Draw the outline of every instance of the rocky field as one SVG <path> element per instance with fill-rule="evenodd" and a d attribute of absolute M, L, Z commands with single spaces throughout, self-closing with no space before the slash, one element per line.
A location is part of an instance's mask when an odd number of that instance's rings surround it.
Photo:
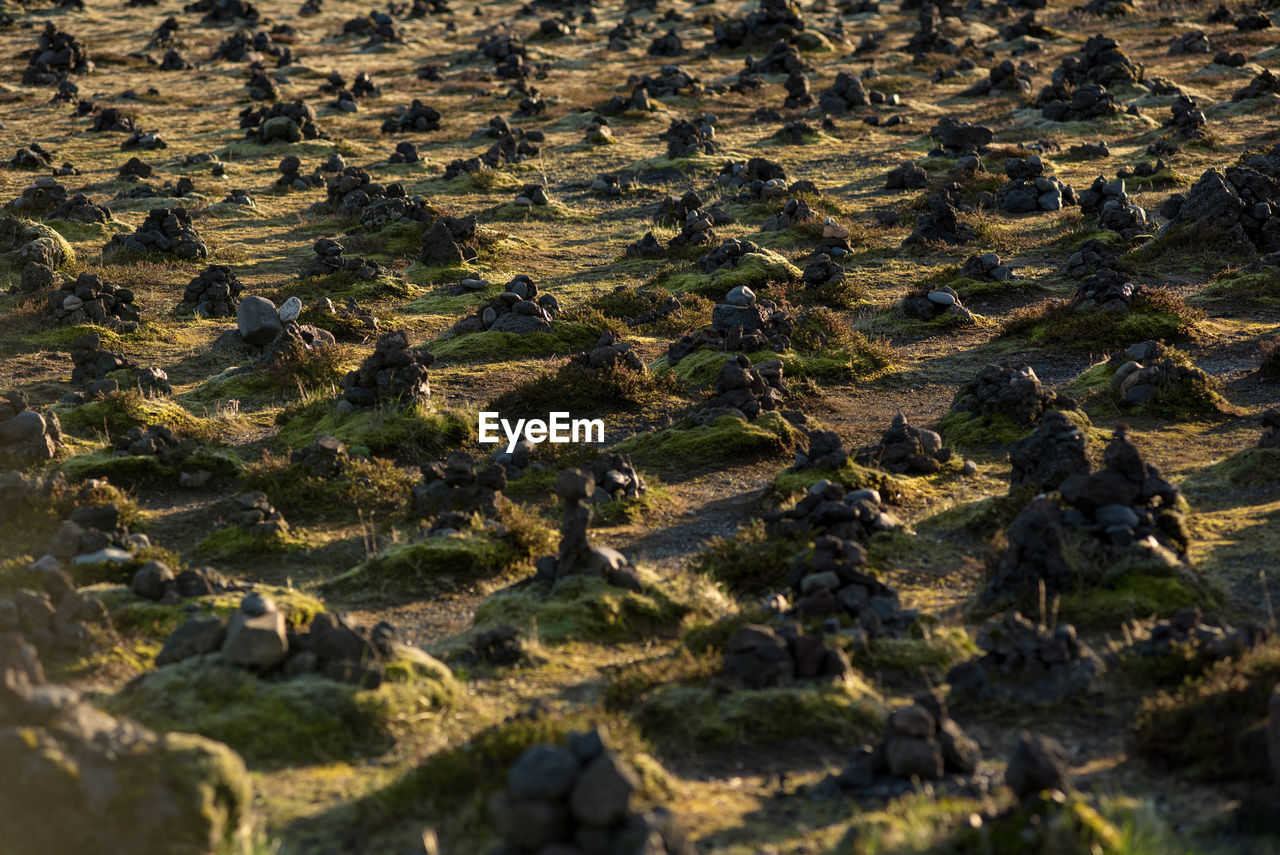
<path fill-rule="evenodd" d="M 1280 852 L 1280 652 L 1272 590 L 1280 587 L 1280 96 L 1278 4 L 1033 0 L 748 0 L 417 0 L 374 8 L 348 1 L 3 0 L 0 20 L 0 300 L 0 854 L 225 855 L 959 853 L 963 855 L 1148 855 Z M 486 436 L 485 419 L 548 420 L 553 412 L 581 422 L 574 442 Z"/>

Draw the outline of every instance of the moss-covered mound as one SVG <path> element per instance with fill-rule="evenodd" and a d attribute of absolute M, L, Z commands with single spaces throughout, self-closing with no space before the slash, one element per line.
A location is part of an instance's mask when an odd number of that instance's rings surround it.
<path fill-rule="evenodd" d="M 1000 336 L 1023 339 L 1033 344 L 1069 347 L 1079 351 L 1113 350 L 1127 346 L 1133 342 L 1150 340 L 1167 342 L 1196 335 L 1200 329 L 1201 313 L 1189 307 L 1181 297 L 1165 289 L 1144 290 L 1134 297 L 1127 312 L 1117 312 L 1102 308 L 1080 310 L 1067 301 L 1052 301 L 1017 314 L 1004 326 Z"/>
<path fill-rule="evenodd" d="M 209 471 L 214 477 L 235 477 L 244 465 L 236 454 L 227 450 L 199 447 L 191 454 L 167 460 L 155 455 L 139 455 L 119 454 L 110 448 L 79 454 L 68 458 L 59 465 L 59 470 L 74 482 L 92 478 L 106 478 L 113 482 L 130 488 L 143 485 L 172 485 L 181 472 Z"/>
<path fill-rule="evenodd" d="M 54 269 L 75 263 L 76 256 L 72 246 L 58 231 L 44 224 L 6 216 L 0 219 L 0 274 L 19 275 L 26 263 L 33 261 L 44 263 Z"/>
<path fill-rule="evenodd" d="M 551 331 L 522 334 L 489 330 L 459 335 L 434 342 L 427 348 L 440 359 L 452 362 L 495 362 L 573 354 L 592 347 L 599 338 L 601 326 L 580 322 L 556 319 L 551 322 Z"/>
<path fill-rule="evenodd" d="M 748 287 L 754 291 L 763 289 L 773 282 L 798 282 L 801 277 L 801 271 L 780 254 L 763 248 L 758 252 L 750 252 L 741 256 L 734 267 L 715 271 L 709 274 L 693 271 L 670 274 L 662 279 L 661 285 L 672 292 L 692 292 L 714 299 L 722 299 L 729 290 L 741 286 Z"/>
<path fill-rule="evenodd" d="M 645 737 L 673 751 L 753 750 L 808 743 L 844 750 L 875 739 L 883 730 L 885 710 L 878 696 L 860 680 L 851 679 L 848 684 L 833 686 L 785 687 L 722 693 L 706 686 L 671 686 L 657 689 L 642 701 L 635 715 Z"/>
<path fill-rule="evenodd" d="M 504 509 L 505 532 L 500 536 L 480 525 L 453 535 L 429 537 L 413 542 L 393 545 L 349 571 L 326 583 L 326 590 L 352 595 L 367 596 L 397 592 L 418 595 L 470 585 L 482 580 L 501 579 L 531 570 L 531 559 L 552 550 L 553 537 L 550 530 L 541 520 L 508 507 Z"/>
<path fill-rule="evenodd" d="M 1108 416 L 1132 414 L 1179 420 L 1191 420 L 1211 418 L 1236 411 L 1218 391 L 1211 377 L 1193 368 L 1189 355 L 1173 348 L 1161 348 L 1161 359 L 1167 359 L 1187 373 L 1175 380 L 1170 379 L 1157 385 L 1153 395 L 1141 404 L 1130 403 L 1112 381 L 1123 363 L 1115 359 L 1099 362 L 1084 371 L 1069 385 L 1069 392 L 1080 397 L 1080 403 L 1086 408 Z"/>
<path fill-rule="evenodd" d="M 305 448 L 319 435 L 331 435 L 346 444 L 352 453 L 366 456 L 376 453 L 401 456 L 437 455 L 470 437 L 476 419 L 454 410 L 435 410 L 427 403 L 395 404 L 357 409 L 349 413 L 338 412 L 334 400 L 322 399 L 282 412 L 276 419 L 281 428 L 274 439 L 279 447 Z"/>
<path fill-rule="evenodd" d="M 728 461 L 783 457 L 791 455 L 804 439 L 800 431 L 777 412 L 767 412 L 752 422 L 732 415 L 721 416 L 709 424 L 695 425 L 684 423 L 657 432 L 637 435 L 616 445 L 613 450 L 630 456 L 637 462 L 657 468 L 677 468 L 714 465 Z"/>
<path fill-rule="evenodd" d="M 684 576 L 660 578 L 641 570 L 642 590 L 634 591 L 613 586 L 598 578 L 571 575 L 549 588 L 541 584 L 522 584 L 505 589 L 488 597 L 476 611 L 475 625 L 479 630 L 504 623 L 524 629 L 528 635 L 549 643 L 588 640 L 617 642 L 678 635 L 687 618 L 720 614 L 728 607 L 722 596 L 704 582 Z"/>
<path fill-rule="evenodd" d="M 1195 299 L 1198 302 L 1210 305 L 1229 303 L 1235 305 L 1261 307 L 1280 305 L 1280 267 L 1264 267 L 1259 270 L 1248 272 L 1243 270 L 1225 273 L 1203 289 Z"/>
<path fill-rule="evenodd" d="M 949 443 L 963 447 L 977 447 L 1009 445 L 1031 434 L 1036 426 L 1020 424 L 1003 413 L 995 412 L 982 415 L 952 409 L 939 420 L 937 431 Z M 1063 414 L 1076 426 L 1087 432 L 1093 426 L 1084 410 L 1062 410 Z"/>
<path fill-rule="evenodd" d="M 572 412 L 575 416 L 589 416 L 623 410 L 633 410 L 653 406 L 658 407 L 676 401 L 681 387 L 668 375 L 633 370 L 621 365 L 595 369 L 570 361 L 554 373 L 542 374 L 504 393 L 493 401 L 487 409 L 502 413 L 504 418 L 546 417 L 547 413 L 558 411 Z"/>
<path fill-rule="evenodd" d="M 418 669 L 409 683 L 389 682 L 372 691 L 311 674 L 284 681 L 265 681 L 246 670 L 225 665 L 213 654 L 169 665 L 145 676 L 103 703 L 110 711 L 130 716 L 159 731 L 193 731 L 228 744 L 253 764 L 266 766 L 350 759 L 359 754 L 383 752 L 395 741 L 395 723 L 404 716 L 436 710 L 453 702 L 458 686 L 438 674 L 427 680 Z"/>
<path fill-rule="evenodd" d="M 136 390 L 122 390 L 109 393 L 101 399 L 78 405 L 59 405 L 54 408 L 64 432 L 84 436 L 105 433 L 110 437 L 125 433 L 131 427 L 164 424 L 181 437 L 207 441 L 214 439 L 218 433 L 215 421 L 194 415 L 173 399 L 148 397 Z"/>

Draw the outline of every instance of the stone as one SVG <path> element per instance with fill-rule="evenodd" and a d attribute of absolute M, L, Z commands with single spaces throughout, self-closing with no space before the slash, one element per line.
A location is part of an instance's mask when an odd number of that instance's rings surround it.
<path fill-rule="evenodd" d="M 146 600 L 159 600 L 164 595 L 169 583 L 174 581 L 175 576 L 170 568 L 162 562 L 154 560 L 146 563 L 135 574 L 131 583 L 131 588 L 136 595 Z"/>
<path fill-rule="evenodd" d="M 631 795 L 638 789 L 639 783 L 634 771 L 615 753 L 608 751 L 599 755 L 587 765 L 572 789 L 569 805 L 573 817 L 584 824 L 596 826 L 607 826 L 620 819 L 630 810 Z"/>
<path fill-rule="evenodd" d="M 268 299 L 255 295 L 250 295 L 242 299 L 237 309 L 237 328 L 242 338 L 251 345 L 264 346 L 270 343 L 280 334 L 282 327 L 281 319 L 275 305 Z"/>
<path fill-rule="evenodd" d="M 252 616 L 238 610 L 232 616 L 221 651 L 223 659 L 231 664 L 257 668 L 270 668 L 283 662 L 289 652 L 284 615 L 278 611 L 270 611 Z"/>
<path fill-rule="evenodd" d="M 935 780 L 943 776 L 944 762 L 940 746 L 931 740 L 903 737 L 893 737 L 886 743 L 885 754 L 890 773 L 897 777 L 905 779 Z"/>
<path fill-rule="evenodd" d="M 1062 745 L 1050 737 L 1024 730 L 1019 735 L 1008 763 L 1004 779 L 1019 799 L 1037 794 L 1045 790 L 1066 790 L 1070 786 L 1066 762 L 1067 754 Z"/>
<path fill-rule="evenodd" d="M 280 308 L 278 314 L 280 321 L 285 323 L 296 321 L 301 313 L 302 309 L 302 302 L 295 296 L 290 296 Z"/>
<path fill-rule="evenodd" d="M 222 620 L 214 617 L 206 618 L 190 618 L 182 623 L 169 635 L 155 661 L 158 667 L 181 661 L 196 656 L 217 651 L 222 647 L 226 637 L 226 626 Z"/>
<path fill-rule="evenodd" d="M 524 752 L 511 767 L 507 779 L 507 786 L 510 796 L 517 799 L 557 800 L 568 794 L 578 776 L 580 769 L 580 760 L 571 751 L 554 746 L 538 745 Z"/>

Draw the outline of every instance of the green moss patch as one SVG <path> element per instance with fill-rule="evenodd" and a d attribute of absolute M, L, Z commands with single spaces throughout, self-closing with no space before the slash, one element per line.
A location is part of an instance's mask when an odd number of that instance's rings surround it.
<path fill-rule="evenodd" d="M 938 431 L 947 443 L 965 447 L 976 447 L 996 445 L 1007 445 L 1026 437 L 1034 430 L 1034 426 L 1027 426 L 1019 424 L 1003 414 L 993 413 L 981 416 L 969 412 L 959 411 L 950 411 L 939 420 Z"/>
<path fill-rule="evenodd" d="M 636 410 L 647 407 L 659 407 L 675 402 L 681 389 L 670 376 L 638 371 L 621 366 L 593 369 L 571 361 L 552 374 L 544 374 L 525 382 L 496 398 L 487 408 L 503 414 L 504 418 L 545 417 L 547 413 L 559 411 L 572 412 L 575 417 L 596 415 L 621 410 Z"/>
<path fill-rule="evenodd" d="M 235 477 L 243 466 L 238 456 L 228 450 L 200 447 L 177 463 L 166 464 L 156 455 L 117 455 L 111 448 L 76 455 L 63 461 L 58 468 L 71 480 L 80 481 L 90 478 L 105 478 L 124 486 L 152 485 L 174 482 L 180 472 L 207 471 L 218 477 Z"/>
<path fill-rule="evenodd" d="M 235 525 L 231 525 L 213 531 L 199 542 L 193 549 L 193 555 L 203 560 L 214 561 L 226 561 L 251 556 L 281 555 L 300 551 L 308 547 L 307 541 L 292 532 L 285 533 L 277 532 L 261 535 L 255 535 Z"/>
<path fill-rule="evenodd" d="M 729 415 L 722 416 L 709 424 L 696 426 L 675 426 L 657 432 L 637 435 L 616 445 L 612 450 L 631 456 L 635 461 L 661 469 L 712 465 L 729 460 L 734 461 L 790 456 L 805 439 L 799 431 L 777 412 L 767 412 L 752 421 Z"/>
<path fill-rule="evenodd" d="M 870 641 L 865 649 L 849 651 L 854 666 L 869 676 L 884 672 L 893 672 L 913 678 L 925 675 L 930 681 L 941 682 L 951 667 L 978 654 L 977 646 L 962 627 L 939 628 L 935 627 L 916 635 L 900 638 L 881 638 Z"/>
<path fill-rule="evenodd" d="M 494 579 L 529 570 L 534 549 L 548 544 L 551 535 L 543 528 L 540 537 L 496 537 L 481 530 L 473 530 L 449 536 L 429 537 L 415 542 L 395 545 L 326 584 L 327 591 L 370 597 L 390 591 L 413 593 L 449 590 L 485 579 Z"/>
<path fill-rule="evenodd" d="M 1250 446 L 1198 472 L 1187 484 L 1188 488 L 1201 489 L 1220 489 L 1229 490 L 1243 486 L 1267 486 L 1280 485 L 1280 449 L 1266 449 Z"/>
<path fill-rule="evenodd" d="M 1237 272 L 1222 275 L 1203 289 L 1194 300 L 1206 304 L 1227 303 L 1257 306 L 1269 306 L 1280 305 L 1280 268 L 1268 267 L 1257 272 L 1249 273 Z"/>
<path fill-rule="evenodd" d="M 880 492 L 882 499 L 893 504 L 900 504 L 908 499 L 916 490 L 909 480 L 852 462 L 848 462 L 839 469 L 817 468 L 796 469 L 787 468 L 776 476 L 769 490 L 769 500 L 772 505 L 779 506 L 792 503 L 819 481 L 827 480 L 840 485 L 847 491 L 862 489 L 874 489 Z"/>
<path fill-rule="evenodd" d="M 673 294 L 665 288 L 625 286 L 594 296 L 584 305 L 599 312 L 607 318 L 630 321 L 657 310 L 669 301 Z M 680 308 L 670 313 L 634 327 L 638 331 L 655 335 L 675 336 L 710 324 L 714 302 L 708 298 L 693 294 L 683 294 L 679 296 Z"/>

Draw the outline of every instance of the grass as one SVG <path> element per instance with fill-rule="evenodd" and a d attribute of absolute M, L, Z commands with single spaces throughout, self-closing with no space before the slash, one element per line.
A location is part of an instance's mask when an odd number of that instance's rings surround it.
<path fill-rule="evenodd" d="M 210 561 L 233 560 L 250 556 L 276 556 L 301 551 L 308 546 L 308 541 L 291 532 L 286 533 L 276 532 L 256 536 L 234 524 L 213 531 L 193 547 L 193 556 Z"/>
<path fill-rule="evenodd" d="M 784 257 L 770 250 L 762 249 L 761 251 L 744 254 L 733 268 L 716 271 L 710 274 L 693 271 L 669 274 L 661 280 L 661 286 L 673 292 L 689 292 L 715 299 L 722 299 L 726 293 L 736 287 L 744 286 L 758 292 L 772 282 L 798 282 L 802 273 Z"/>
<path fill-rule="evenodd" d="M 109 448 L 76 455 L 68 458 L 58 465 L 58 470 L 74 481 L 83 481 L 90 478 L 106 478 L 114 483 L 128 487 L 162 484 L 175 481 L 180 472 L 210 471 L 215 477 L 235 477 L 243 467 L 243 463 L 233 451 L 201 447 L 172 464 L 167 464 L 155 455 L 129 455 L 117 456 L 113 449 Z"/>
<path fill-rule="evenodd" d="M 504 418 L 545 417 L 547 413 L 558 411 L 572 412 L 577 416 L 606 414 L 620 410 L 636 410 L 648 407 L 660 407 L 676 400 L 682 388 L 671 376 L 636 370 L 619 365 L 597 369 L 570 361 L 553 374 L 543 374 L 525 382 L 494 399 L 487 409 L 502 413 Z"/>
<path fill-rule="evenodd" d="M 357 509 L 366 516 L 376 513 L 382 518 L 402 508 L 414 480 L 409 474 L 387 459 L 354 457 L 348 459 L 340 476 L 332 478 L 317 477 L 306 465 L 290 463 L 287 456 L 265 454 L 261 460 L 244 468 L 242 482 L 245 490 L 261 491 L 266 493 L 270 502 L 288 519 L 313 520 L 354 519 Z"/>
<path fill-rule="evenodd" d="M 551 332 L 522 334 L 509 332 L 487 331 L 465 334 L 433 342 L 428 349 L 439 358 L 451 362 L 495 362 L 573 354 L 591 348 L 599 338 L 603 328 L 579 322 L 553 320 Z"/>
<path fill-rule="evenodd" d="M 130 427 L 164 424 L 181 437 L 207 441 L 213 440 L 219 434 L 215 421 L 193 415 L 173 399 L 148 397 L 136 390 L 122 390 L 107 394 L 104 398 L 74 406 L 60 405 L 54 408 L 64 431 L 82 436 L 100 433 L 109 437 L 125 433 Z"/>
<path fill-rule="evenodd" d="M 737 596 L 755 596 L 786 588 L 787 583 L 787 569 L 791 561 L 804 547 L 805 543 L 789 538 L 772 538 L 767 535 L 763 521 L 757 520 L 731 537 L 714 536 L 706 548 L 695 557 L 690 569 L 694 572 L 708 576 Z"/>

